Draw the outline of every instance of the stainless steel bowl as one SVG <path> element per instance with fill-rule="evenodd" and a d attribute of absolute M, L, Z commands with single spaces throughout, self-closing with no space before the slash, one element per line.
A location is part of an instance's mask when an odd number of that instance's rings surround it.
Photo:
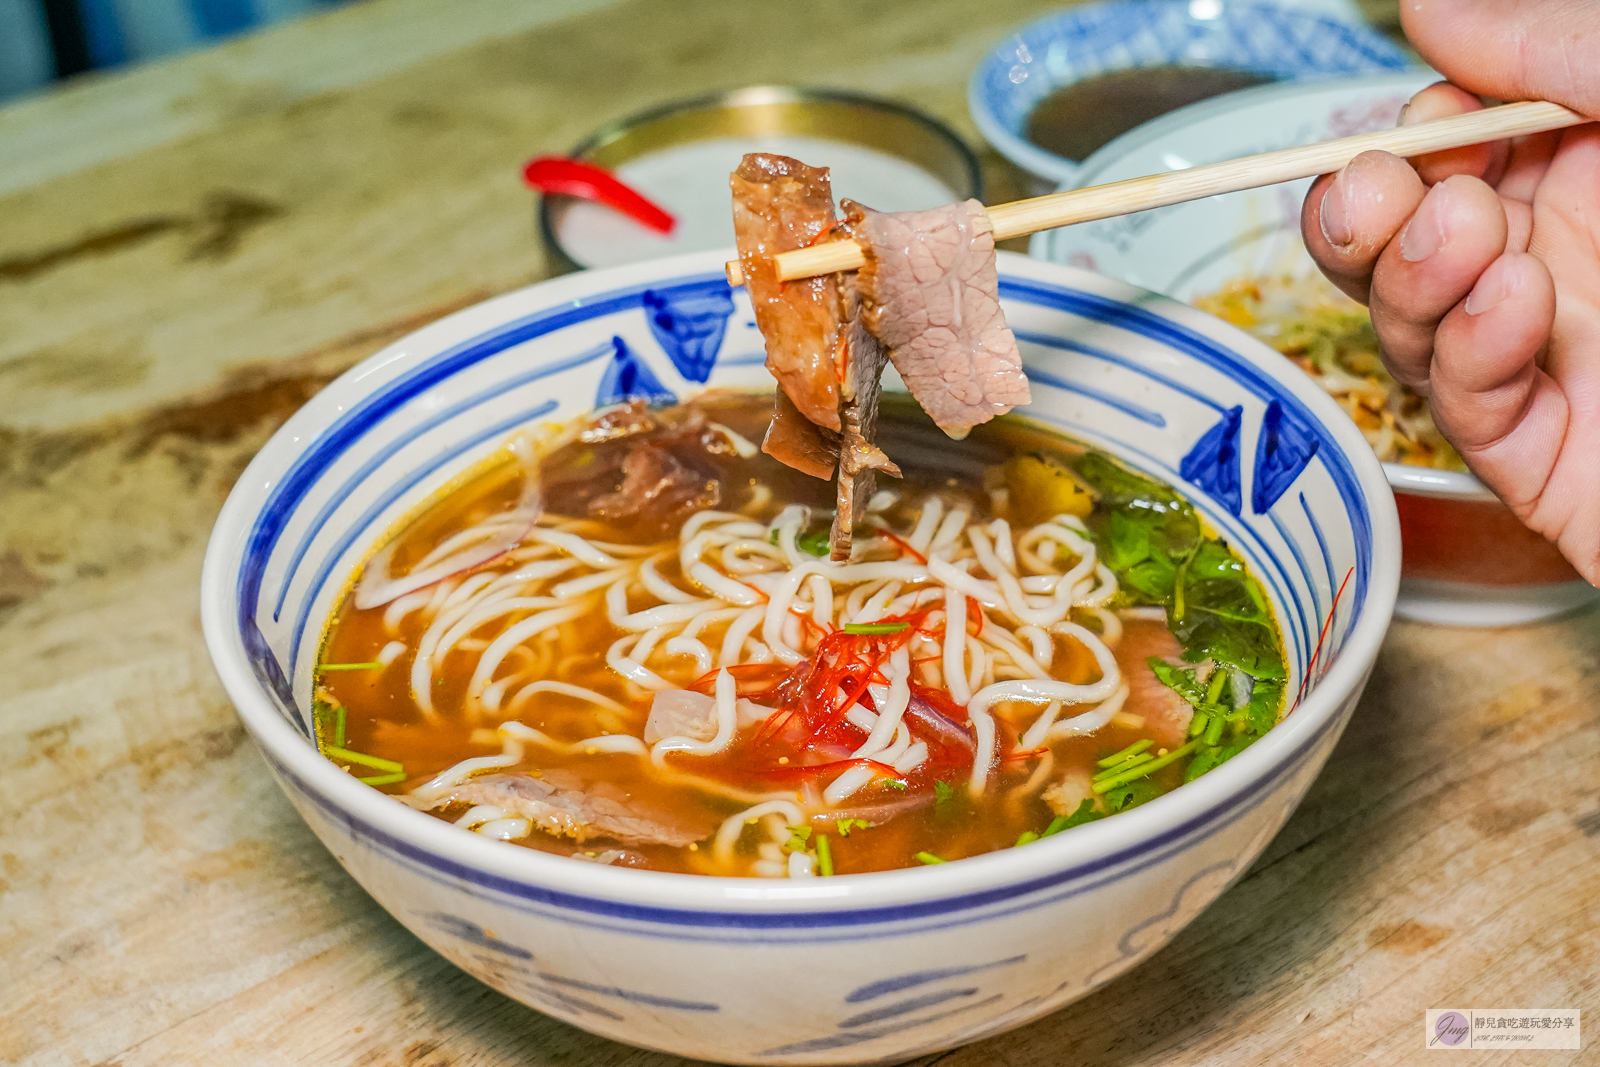
<path fill-rule="evenodd" d="M 932 116 L 897 102 L 836 90 L 774 86 L 757 86 L 672 102 L 607 124 L 580 142 L 568 154 L 612 170 L 636 158 L 670 147 L 711 139 L 786 135 L 812 137 L 854 144 L 908 160 L 948 187 L 959 199 L 982 198 L 982 177 L 978 159 L 956 132 Z M 557 270 L 563 272 L 582 268 L 559 240 L 559 221 L 574 202 L 570 196 L 544 195 L 539 208 L 539 227 Z"/>

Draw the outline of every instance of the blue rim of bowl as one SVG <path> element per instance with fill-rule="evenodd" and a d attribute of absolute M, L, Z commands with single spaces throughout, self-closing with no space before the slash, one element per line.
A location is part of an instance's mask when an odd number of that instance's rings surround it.
<path fill-rule="evenodd" d="M 324 762 L 271 703 L 272 680 L 253 659 L 242 597 L 261 574 L 264 513 L 286 515 L 280 493 L 308 457 L 303 454 L 284 461 L 268 457 L 269 447 L 238 482 L 209 545 L 202 607 L 208 643 L 232 698 L 270 760 L 299 793 L 365 841 L 394 843 L 440 876 L 555 904 L 563 911 L 596 913 L 679 926 L 770 929 L 869 922 L 979 908 L 1103 870 L 1112 854 L 1127 859 L 1177 841 L 1187 848 L 1196 832 L 1212 833 L 1251 810 L 1277 783 L 1303 765 L 1323 739 L 1345 719 L 1365 666 L 1340 655 L 1327 678 L 1301 704 L 1299 721 L 1314 723 L 1243 753 L 1224 773 L 1190 785 L 1199 810 L 1180 817 L 1164 797 L 1125 817 L 1127 831 L 1149 822 L 1146 839 L 1131 833 L 1133 844 L 1096 849 L 1089 841 L 1110 841 L 1101 825 L 1080 831 L 1078 854 L 1092 857 L 1037 876 L 1008 881 L 993 877 L 951 878 L 962 870 L 993 872 L 1008 864 L 1005 856 L 977 857 L 952 869 L 918 873 L 919 884 L 948 887 L 914 904 L 882 903 L 853 907 L 832 899 L 762 899 L 762 911 L 640 905 L 624 885 L 589 896 L 550 887 L 540 872 L 568 872 L 556 882 L 616 878 L 616 872 L 598 869 L 573 872 L 565 860 L 535 853 L 513 856 L 496 842 L 479 841 L 429 817 L 397 805 Z M 1376 654 L 1399 581 L 1397 561 L 1372 555 L 1377 534 L 1397 539 L 1394 505 L 1370 498 L 1355 467 L 1366 464 L 1319 424 L 1317 431 L 1330 447 L 1323 454 L 1353 523 L 1357 554 L 1374 585 L 1352 599 L 1355 609 L 1344 631 L 1349 651 L 1363 661 Z M 1053 291 L 1056 299 L 1099 307 L 1102 314 L 1120 314 L 1205 359 L 1205 352 L 1303 416 L 1311 415 L 1293 389 L 1233 347 L 1177 320 L 1198 313 L 1186 308 L 1177 317 L 1059 282 L 1024 276 L 1009 286 Z M 403 387 L 411 376 L 439 374 L 441 360 L 464 356 L 486 337 L 524 328 L 538 313 L 504 321 L 440 350 L 382 388 Z M 743 880 L 629 871 L 630 883 L 649 895 L 644 881 L 702 884 L 716 898 L 716 884 Z M 339 400 L 330 388 L 326 404 L 341 413 L 333 422 L 370 417 L 374 410 L 361 401 Z M 614 288 L 562 304 L 568 314 L 616 300 L 622 291 Z M 903 885 L 906 871 L 842 877 L 839 882 Z M 984 881 L 990 886 L 976 893 L 948 891 L 963 881 Z M 347 381 L 386 359 L 386 351 L 346 374 Z M 700 275 L 678 274 L 655 284 L 698 283 Z M 480 867 L 442 853 L 483 858 Z M 328 427 L 314 435 L 318 445 L 328 445 Z M 234 522 L 250 530 L 244 538 L 228 527 Z M 1203 793 L 1223 794 L 1219 800 L 1202 802 Z M 290 765 L 305 762 L 304 774 Z M 247 497 L 265 493 L 259 504 Z M 431 840 L 442 852 L 423 847 Z M 256 474 L 271 475 L 265 485 Z"/>
<path fill-rule="evenodd" d="M 1042 89 L 1031 89 L 1026 93 L 1006 93 L 1003 86 L 1021 84 L 1012 78 L 1017 66 L 1038 64 L 1041 74 L 1046 73 L 1036 48 L 1041 38 L 1066 37 L 1085 53 L 1072 61 L 1090 74 L 1198 60 L 1165 41 L 1165 50 L 1131 62 L 1124 47 L 1133 30 L 1147 28 L 1150 14 L 1181 11 L 1188 19 L 1185 0 L 1106 0 L 1075 7 L 1032 21 L 1012 33 L 988 52 L 971 74 L 968 85 L 968 109 L 981 134 L 1005 157 L 1036 176 L 1062 182 L 1072 181 L 1083 165 L 1035 146 L 1024 137 L 1026 117 L 1040 99 L 1079 77 L 1045 77 Z M 1264 26 L 1279 31 L 1273 43 L 1292 46 L 1247 62 L 1218 64 L 1299 82 L 1356 74 L 1403 70 L 1416 65 L 1403 51 L 1380 32 L 1365 25 L 1250 0 L 1228 0 L 1215 19 L 1191 20 L 1219 26 L 1239 21 L 1250 45 L 1264 47 L 1248 37 L 1261 35 Z M 1094 22 L 1125 13 L 1129 21 L 1112 34 Z M 1304 46 L 1305 40 L 1315 37 L 1322 48 L 1338 47 L 1340 62 Z M 1008 115 L 1002 114 L 997 101 L 1015 96 L 1026 101 Z M 1105 34 L 1102 40 L 1084 40 L 1090 32 Z M 1298 35 L 1288 32 L 1291 25 L 1301 31 Z M 1019 49 L 1027 54 L 1027 60 L 1019 60 Z"/>

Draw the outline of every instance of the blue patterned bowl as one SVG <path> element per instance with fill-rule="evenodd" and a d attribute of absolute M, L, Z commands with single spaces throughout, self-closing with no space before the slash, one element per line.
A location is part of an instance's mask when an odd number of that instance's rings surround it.
<path fill-rule="evenodd" d="M 1026 139 L 1026 120 L 1036 105 L 1054 90 L 1095 75 L 1124 69 L 1176 65 L 1222 67 L 1243 70 L 1281 80 L 1300 80 L 1408 69 L 1412 62 L 1385 36 L 1351 19 L 1315 13 L 1349 9 L 1338 0 L 1291 5 L 1220 0 L 1123 0 L 1075 6 L 1028 24 L 996 45 L 973 71 L 968 88 L 969 111 L 980 132 L 1001 154 L 1043 181 L 1046 188 L 1075 183 L 1081 164 L 1047 151 Z"/>
<path fill-rule="evenodd" d="M 203 627 L 217 671 L 283 789 L 319 838 L 373 897 L 429 945 L 487 984 L 541 1011 L 616 1040 L 724 1063 L 809 1064 L 899 1060 L 1013 1028 L 1090 993 L 1158 949 L 1246 869 L 1293 810 L 1332 749 L 1365 683 L 1395 603 L 1399 557 L 1394 503 L 1371 449 L 1325 395 L 1273 352 L 1209 316 L 1116 281 L 1007 254 L 1001 260 L 1002 297 L 1034 385 L 1031 414 L 1182 487 L 1260 576 L 1283 627 L 1292 691 L 1308 691 L 1285 721 L 1241 755 L 1167 797 L 1029 846 L 924 869 L 780 883 L 635 871 L 583 863 L 489 840 L 403 806 L 348 776 L 313 748 L 309 712 L 319 632 L 356 566 L 391 525 L 530 421 L 567 418 L 626 396 L 682 397 L 703 386 L 770 384 L 745 294 L 727 289 L 720 255 L 702 254 L 559 278 L 464 310 L 395 343 L 326 387 L 273 437 L 240 479 L 214 528 L 202 582 Z"/>

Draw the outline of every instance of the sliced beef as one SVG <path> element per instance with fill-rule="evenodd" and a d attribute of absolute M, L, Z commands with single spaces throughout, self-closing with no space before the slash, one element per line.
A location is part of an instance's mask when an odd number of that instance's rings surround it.
<path fill-rule="evenodd" d="M 918 403 L 951 438 L 962 439 L 973 427 L 1031 401 L 1016 342 L 1000 308 L 992 227 L 980 203 L 969 201 L 919 212 L 881 213 L 846 200 L 847 229 L 861 243 L 867 264 L 857 273 L 869 330 L 888 347 L 891 359 Z"/>
<path fill-rule="evenodd" d="M 783 390 L 776 391 L 775 411 L 762 444 L 763 451 L 790 467 L 817 478 L 826 480 L 832 477 L 838 461 L 839 435 L 812 422 L 803 415 Z"/>
<path fill-rule="evenodd" d="M 1158 744 L 1169 748 L 1182 745 L 1194 710 L 1178 693 L 1161 682 L 1150 668 L 1146 660 L 1152 655 L 1179 665 L 1182 646 L 1163 622 L 1128 618 L 1124 624 L 1124 635 L 1113 652 L 1130 690 L 1122 710 L 1145 717 L 1145 730 Z"/>
<path fill-rule="evenodd" d="M 883 347 L 864 324 L 864 308 L 855 279 L 847 274 L 841 277 L 844 317 L 841 326 L 845 343 L 845 365 L 841 391 L 841 432 L 838 445 L 839 469 L 835 518 L 830 534 L 830 557 L 837 561 L 847 560 L 851 554 L 853 526 L 861 520 L 875 488 L 875 472 L 881 471 L 900 478 L 901 470 L 874 444 L 883 371 L 888 359 Z"/>
<path fill-rule="evenodd" d="M 644 400 L 636 398 L 625 403 L 617 405 L 597 415 L 579 435 L 579 439 L 587 443 L 595 443 L 650 433 L 656 429 L 656 422 L 651 416 Z"/>
<path fill-rule="evenodd" d="M 709 741 L 716 735 L 718 727 L 715 698 L 693 690 L 668 689 L 655 692 L 643 734 L 644 743 L 652 745 L 666 737 L 682 736 L 701 741 Z"/>
<path fill-rule="evenodd" d="M 832 276 L 779 283 L 773 257 L 779 253 L 806 247 L 834 226 L 835 216 L 828 170 L 811 167 L 786 156 L 750 152 L 730 178 L 736 239 L 747 290 L 767 349 L 766 365 L 801 413 L 814 424 L 839 432 L 839 383 L 834 357 L 840 342 L 838 328 L 839 293 Z"/>
<path fill-rule="evenodd" d="M 617 491 L 596 497 L 589 502 L 587 510 L 591 517 L 613 521 L 628 521 L 648 517 L 655 526 L 672 527 L 689 514 L 717 506 L 721 499 L 720 482 L 685 465 L 671 452 L 657 444 L 642 441 L 628 450 L 622 462 L 623 481 Z"/>
<path fill-rule="evenodd" d="M 492 774 L 471 778 L 429 806 L 435 810 L 455 804 L 490 805 L 530 820 L 538 829 L 558 837 L 568 837 L 580 843 L 591 838 L 608 838 L 626 845 L 656 844 L 680 847 L 705 839 L 715 827 L 676 826 L 662 819 L 636 813 L 624 801 L 627 796 L 614 786 L 588 782 L 574 772 L 566 770 L 545 770 L 539 778 L 524 774 Z"/>

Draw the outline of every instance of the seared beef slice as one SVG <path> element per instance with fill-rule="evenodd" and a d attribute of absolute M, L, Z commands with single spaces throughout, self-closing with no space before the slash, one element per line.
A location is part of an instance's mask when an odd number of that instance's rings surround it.
<path fill-rule="evenodd" d="M 758 326 L 766 342 L 767 366 L 797 409 L 809 422 L 835 433 L 841 430 L 839 381 L 834 359 L 839 345 L 839 294 L 832 276 L 779 284 L 772 256 L 810 245 L 834 223 L 834 209 L 827 169 L 809 167 L 789 157 L 751 152 L 731 176 L 734 222 L 741 263 Z M 813 440 L 800 451 L 814 453 L 819 442 L 825 449 L 833 441 L 801 429 Z M 778 458 L 812 474 L 815 462 L 802 465 L 769 448 Z"/>
<path fill-rule="evenodd" d="M 1015 339 L 1000 309 L 992 227 L 980 203 L 970 200 L 922 212 L 882 213 L 846 201 L 850 230 L 862 246 L 868 264 L 858 274 L 868 327 L 889 348 L 890 357 L 916 400 L 951 438 L 962 439 L 972 428 L 1031 400 Z"/>
<path fill-rule="evenodd" d="M 883 371 L 888 359 L 883 347 L 863 323 L 864 312 L 856 280 L 847 274 L 841 277 L 846 316 L 842 327 L 846 341 L 845 351 L 846 363 L 841 389 L 843 395 L 836 513 L 830 536 L 831 558 L 844 561 L 850 557 L 853 525 L 861 520 L 875 487 L 875 471 L 881 471 L 900 478 L 901 470 L 874 444 Z"/>

